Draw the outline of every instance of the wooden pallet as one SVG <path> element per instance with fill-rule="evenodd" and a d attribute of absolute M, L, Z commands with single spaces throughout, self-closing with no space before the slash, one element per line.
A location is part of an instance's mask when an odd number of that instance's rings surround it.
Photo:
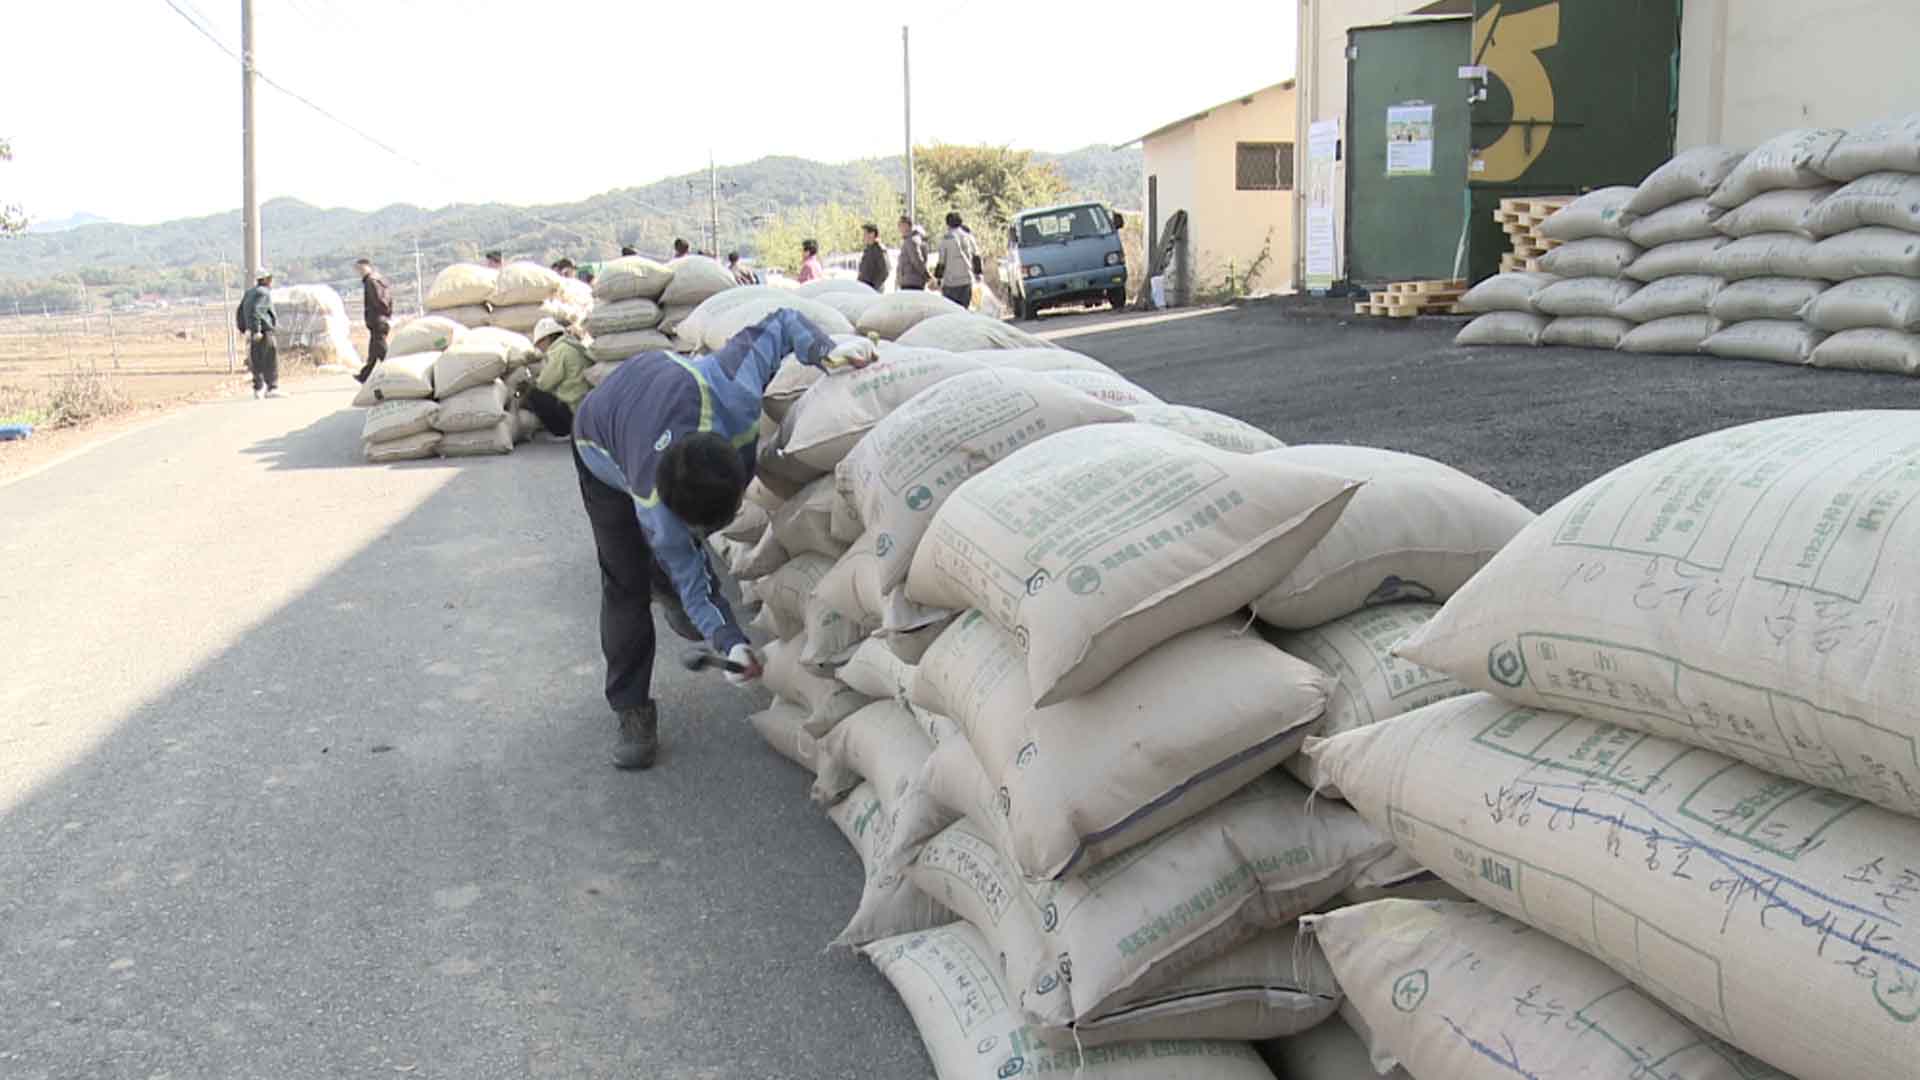
<path fill-rule="evenodd" d="M 1539 258 L 1563 243 L 1541 235 L 1540 228 L 1553 214 L 1573 200 L 1574 196 L 1539 196 L 1533 197 L 1502 199 L 1493 215 L 1509 239 L 1511 252 L 1502 257 L 1501 272 L 1516 270 L 1537 270 Z"/>
<path fill-rule="evenodd" d="M 1539 257 L 1521 257 L 1510 252 L 1502 254 L 1500 264 L 1500 272 L 1504 273 L 1508 272 L 1525 271 L 1539 272 L 1541 268 Z"/>
<path fill-rule="evenodd" d="M 1466 290 L 1466 282 L 1459 279 L 1421 280 L 1390 283 L 1386 290 L 1371 293 L 1369 301 L 1356 303 L 1355 315 L 1396 318 L 1411 318 L 1419 315 L 1458 314 L 1458 302 Z"/>

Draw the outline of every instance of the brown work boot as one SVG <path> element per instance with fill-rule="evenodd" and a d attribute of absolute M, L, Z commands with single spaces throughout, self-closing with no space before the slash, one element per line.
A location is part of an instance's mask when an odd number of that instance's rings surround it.
<path fill-rule="evenodd" d="M 658 751 L 657 706 L 651 703 L 645 706 L 623 710 L 618 715 L 619 738 L 614 755 L 614 762 L 618 768 L 626 770 L 646 770 L 654 764 Z"/>

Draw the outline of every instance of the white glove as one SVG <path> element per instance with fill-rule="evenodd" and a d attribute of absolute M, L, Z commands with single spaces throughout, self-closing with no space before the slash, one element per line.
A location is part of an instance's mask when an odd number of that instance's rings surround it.
<path fill-rule="evenodd" d="M 725 678 L 731 684 L 738 687 L 746 687 L 762 675 L 762 665 L 758 656 L 747 645 L 736 645 L 728 652 L 727 660 L 747 670 L 743 672 L 725 671 Z"/>
<path fill-rule="evenodd" d="M 829 373 L 852 369 L 864 368 L 874 362 L 879 356 L 872 342 L 862 338 L 837 345 L 830 351 L 823 365 Z"/>

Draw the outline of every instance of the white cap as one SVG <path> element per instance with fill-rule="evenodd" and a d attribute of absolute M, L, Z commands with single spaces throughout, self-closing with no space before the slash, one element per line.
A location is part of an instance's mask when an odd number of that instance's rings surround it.
<path fill-rule="evenodd" d="M 565 327 L 557 320 L 551 317 L 542 317 L 535 326 L 532 339 L 536 344 L 551 336 L 565 333 Z"/>

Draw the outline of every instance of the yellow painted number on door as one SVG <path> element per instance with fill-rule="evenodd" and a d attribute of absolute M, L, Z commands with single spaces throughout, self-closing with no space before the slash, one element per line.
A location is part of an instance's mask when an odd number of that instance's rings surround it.
<path fill-rule="evenodd" d="M 1512 99 L 1512 116 L 1508 128 L 1492 144 L 1478 152 L 1476 165 L 1470 165 L 1474 179 L 1485 182 L 1502 182 L 1518 179 L 1546 149 L 1555 115 L 1555 100 L 1549 72 L 1536 53 L 1558 44 L 1560 28 L 1560 4 L 1555 2 L 1503 17 L 1501 4 L 1493 4 L 1475 23 L 1473 53 L 1488 70 L 1489 77 L 1498 76 Z"/>

